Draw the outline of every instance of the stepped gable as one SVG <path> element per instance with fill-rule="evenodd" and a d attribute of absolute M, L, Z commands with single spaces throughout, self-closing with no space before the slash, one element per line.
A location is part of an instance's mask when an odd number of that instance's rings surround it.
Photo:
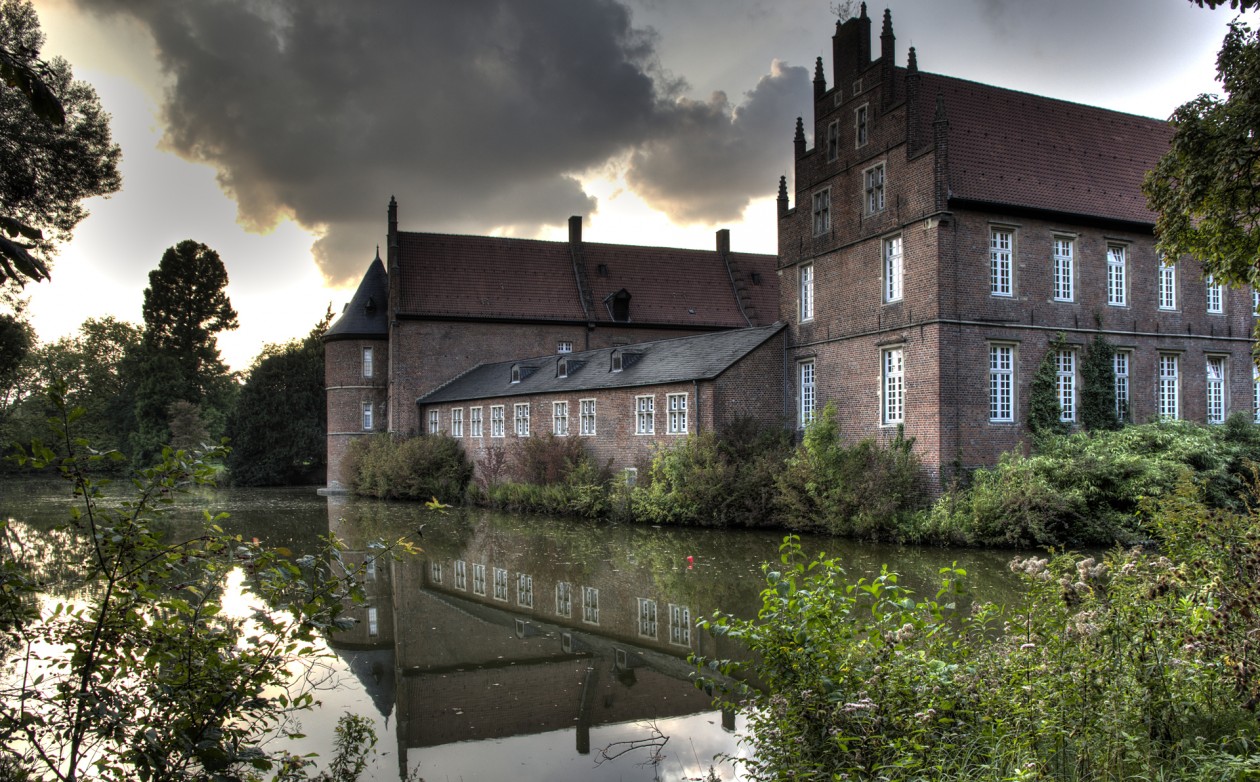
<path fill-rule="evenodd" d="M 775 324 L 566 354 L 479 365 L 418 400 L 418 404 L 434 404 L 461 400 L 645 386 L 715 378 L 782 330 L 784 323 Z M 535 371 L 522 374 L 520 382 L 511 383 L 511 368 L 515 365 Z M 611 371 L 613 353 L 621 353 L 624 369 L 615 372 Z M 568 362 L 568 376 L 559 378 L 555 369 L 559 359 Z"/>
<path fill-rule="evenodd" d="M 341 339 L 384 338 L 388 337 L 389 289 L 386 269 L 378 253 L 362 279 L 351 300 L 322 337 L 326 341 Z"/>
<path fill-rule="evenodd" d="M 1155 219 L 1140 190 L 1145 175 L 1169 148 L 1174 129 L 1167 122 L 935 74 L 922 73 L 921 100 L 931 107 L 940 95 L 947 124 L 949 201 L 1040 210 L 1091 218 L 1152 225 Z M 919 111 L 921 138 L 932 139 L 933 110 Z"/>
<path fill-rule="evenodd" d="M 399 232 L 399 315 L 408 316 L 544 321 L 554 320 L 606 323 L 616 322 L 607 298 L 623 290 L 630 294 L 630 322 L 640 325 L 653 324 L 732 328 L 746 326 L 726 263 L 718 252 L 582 242 L 581 255 L 594 306 L 588 319 L 575 277 L 573 253 L 569 242 L 493 237 Z M 741 253 L 731 255 L 760 276 L 761 284 L 746 286 L 760 312 L 777 312 L 777 290 L 770 284 L 774 266 L 774 256 Z"/>

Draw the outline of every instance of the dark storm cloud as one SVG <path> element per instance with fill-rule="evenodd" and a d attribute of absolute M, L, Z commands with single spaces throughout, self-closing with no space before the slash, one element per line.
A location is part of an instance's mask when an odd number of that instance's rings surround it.
<path fill-rule="evenodd" d="M 732 217 L 751 197 L 771 193 L 786 154 L 785 130 L 805 104 L 806 79 L 791 68 L 768 76 L 738 109 L 720 98 L 704 103 L 677 101 L 682 85 L 665 77 L 656 62 L 654 33 L 634 26 L 627 8 L 612 0 L 509 0 L 340 2 L 227 0 L 78 0 L 91 10 L 132 15 L 150 29 L 171 85 L 165 99 L 166 145 L 185 158 L 214 165 L 223 188 L 235 198 L 243 223 L 264 229 L 286 214 L 326 234 L 316 247 L 324 273 L 337 282 L 356 276 L 384 234 L 384 207 L 390 195 L 397 195 L 405 229 L 483 232 L 495 228 L 524 233 L 597 208 L 573 175 L 631 152 L 631 184 L 651 203 L 690 220 Z M 773 118 L 767 111 L 793 95 L 797 102 Z"/>

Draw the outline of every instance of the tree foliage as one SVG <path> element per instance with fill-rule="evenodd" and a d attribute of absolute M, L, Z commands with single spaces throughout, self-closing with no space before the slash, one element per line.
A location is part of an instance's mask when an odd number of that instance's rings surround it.
<path fill-rule="evenodd" d="M 73 79 L 70 65 L 59 57 L 45 63 L 38 58 L 44 40 L 33 5 L 26 0 L 0 0 L 0 225 L 0 282 L 46 279 L 48 275 L 48 259 L 55 243 L 68 241 L 75 226 L 88 214 L 81 201 L 117 191 L 122 183 L 117 167 L 121 152 L 110 136 L 107 117 L 92 86 Z"/>
<path fill-rule="evenodd" d="M 1115 384 L 1114 347 L 1102 334 L 1098 334 L 1086 351 L 1081 364 L 1082 387 L 1081 392 L 1081 423 L 1086 430 L 1108 430 L 1118 428 L 1121 423 L 1121 417 L 1117 415 Z"/>
<path fill-rule="evenodd" d="M 323 479 L 320 473 L 326 464 L 327 409 L 324 392 L 324 348 L 321 337 L 332 317 L 331 308 L 306 338 L 266 347 L 250 369 L 227 423 L 227 435 L 232 445 L 229 463 L 233 482 L 242 485 L 278 485 Z"/>
<path fill-rule="evenodd" d="M 1179 107 L 1170 119 L 1175 130 L 1170 150 L 1147 176 L 1142 189 L 1156 214 L 1157 249 L 1170 258 L 1190 256 L 1199 260 L 1216 281 L 1237 285 L 1260 283 L 1255 265 L 1260 253 L 1260 137 L 1255 130 L 1260 127 L 1260 39 L 1247 25 L 1237 21 L 1231 24 L 1217 59 L 1217 74 L 1226 96 L 1202 95 Z"/>
<path fill-rule="evenodd" d="M 1067 429 L 1061 419 L 1061 408 L 1058 397 L 1057 378 L 1057 355 L 1059 351 L 1066 349 L 1066 340 L 1061 332 L 1050 344 L 1032 379 L 1030 387 L 1027 424 L 1030 431 L 1035 437 L 1063 432 Z"/>

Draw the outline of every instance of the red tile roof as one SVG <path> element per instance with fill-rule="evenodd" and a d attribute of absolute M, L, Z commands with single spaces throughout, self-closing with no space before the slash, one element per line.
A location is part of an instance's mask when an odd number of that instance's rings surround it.
<path fill-rule="evenodd" d="M 1145 174 L 1168 149 L 1173 130 L 1166 122 L 924 72 L 921 84 L 920 137 L 930 142 L 937 95 L 941 95 L 948 124 L 948 181 L 951 198 L 1148 224 L 1154 223 L 1154 215 L 1147 207 L 1140 186 Z"/>
<path fill-rule="evenodd" d="M 478 317 L 537 320 L 586 320 L 573 266 L 569 243 L 508 238 L 399 232 L 400 314 L 417 316 Z M 595 322 L 613 321 L 603 298 L 623 288 L 630 293 L 630 323 L 688 325 L 703 327 L 747 327 L 727 267 L 718 252 L 582 242 L 582 250 L 593 309 L 588 317 Z M 754 325 L 773 322 L 777 318 L 778 298 L 775 256 L 732 252 L 731 256 L 747 278 L 757 271 L 761 283 L 745 285 L 758 317 Z"/>

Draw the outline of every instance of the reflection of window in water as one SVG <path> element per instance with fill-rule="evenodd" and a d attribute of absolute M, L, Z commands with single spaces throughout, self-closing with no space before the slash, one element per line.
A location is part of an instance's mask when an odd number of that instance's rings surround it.
<path fill-rule="evenodd" d="M 443 567 L 441 562 L 435 561 L 431 563 L 431 581 L 436 584 L 441 584 L 443 579 Z"/>
<path fill-rule="evenodd" d="M 368 607 L 367 611 L 368 621 L 368 635 L 375 638 L 378 634 L 378 609 L 375 607 Z"/>
<path fill-rule="evenodd" d="M 558 616 L 572 617 L 572 591 L 571 584 L 567 582 L 559 582 L 556 586 L 556 612 Z"/>
<path fill-rule="evenodd" d="M 688 607 L 669 604 L 669 625 L 670 643 L 689 646 L 691 638 L 691 626 L 690 611 Z"/>
<path fill-rule="evenodd" d="M 494 599 L 504 601 L 508 601 L 508 574 L 506 569 L 498 568 L 493 568 L 494 590 Z"/>
<path fill-rule="evenodd" d="M 454 564 L 455 572 L 455 588 L 461 590 L 467 590 L 467 584 L 466 563 L 462 560 L 456 560 Z"/>
<path fill-rule="evenodd" d="M 486 595 L 486 572 L 485 565 L 481 564 L 474 564 L 473 569 L 473 579 L 472 590 L 474 594 L 484 596 Z"/>
<path fill-rule="evenodd" d="M 655 639 L 657 636 L 657 605 L 655 600 L 643 598 L 638 598 L 638 631 L 640 636 Z"/>
<path fill-rule="evenodd" d="M 582 618 L 584 622 L 594 624 L 599 624 L 599 589 L 592 587 L 582 587 L 582 610 L 583 614 Z"/>
<path fill-rule="evenodd" d="M 519 606 L 532 608 L 534 603 L 533 594 L 533 581 L 532 576 L 523 573 L 518 575 L 517 596 L 517 601 Z"/>

